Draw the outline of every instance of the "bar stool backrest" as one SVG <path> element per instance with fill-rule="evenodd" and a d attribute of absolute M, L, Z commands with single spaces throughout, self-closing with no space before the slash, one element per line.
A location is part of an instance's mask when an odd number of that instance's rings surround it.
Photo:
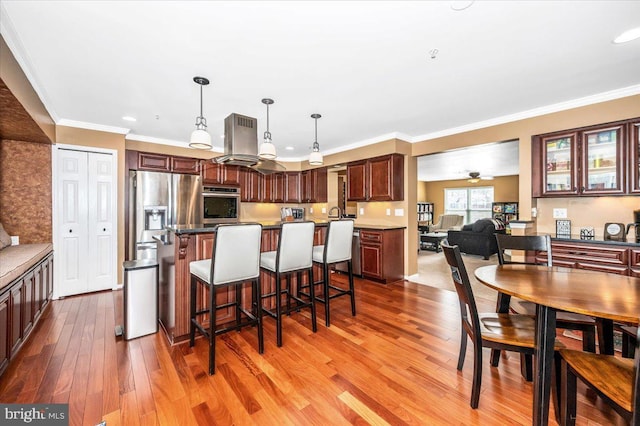
<path fill-rule="evenodd" d="M 352 242 L 353 238 L 354 222 L 353 220 L 339 220 L 329 222 L 325 243 L 324 262 L 329 264 L 338 262 L 347 261 L 351 259 Z"/>
<path fill-rule="evenodd" d="M 258 277 L 259 273 L 262 226 L 258 224 L 235 224 L 231 225 L 218 225 L 215 237 L 211 267 L 212 285 L 219 285 L 234 282 L 254 279 Z"/>
<path fill-rule="evenodd" d="M 278 245 L 278 253 L 276 263 L 276 271 L 283 272 L 294 271 L 307 268 L 311 268 L 312 264 L 313 243 L 315 226 L 314 222 L 290 222 L 282 224 Z"/>

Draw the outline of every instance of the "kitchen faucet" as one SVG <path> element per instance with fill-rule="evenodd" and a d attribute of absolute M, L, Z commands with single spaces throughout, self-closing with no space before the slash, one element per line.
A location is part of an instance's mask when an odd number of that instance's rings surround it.
<path fill-rule="evenodd" d="M 331 207 L 328 213 L 328 217 L 331 218 L 340 218 L 342 217 L 341 210 L 338 206 L 334 206 L 332 207 Z M 332 212 L 335 210 L 337 210 L 337 215 L 334 215 Z"/>

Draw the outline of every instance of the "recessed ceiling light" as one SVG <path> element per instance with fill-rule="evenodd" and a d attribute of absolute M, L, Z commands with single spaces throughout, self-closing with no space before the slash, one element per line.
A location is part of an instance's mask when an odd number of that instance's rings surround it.
<path fill-rule="evenodd" d="M 122 119 L 126 121 L 135 122 L 137 121 L 137 119 L 133 117 L 129 116 L 123 116 Z"/>
<path fill-rule="evenodd" d="M 624 32 L 613 40 L 613 43 L 618 44 L 627 42 L 640 38 L 640 27 L 636 27 L 638 28 L 631 29 Z"/>
<path fill-rule="evenodd" d="M 294 147 L 290 146 L 285 147 L 286 150 L 294 150 Z"/>

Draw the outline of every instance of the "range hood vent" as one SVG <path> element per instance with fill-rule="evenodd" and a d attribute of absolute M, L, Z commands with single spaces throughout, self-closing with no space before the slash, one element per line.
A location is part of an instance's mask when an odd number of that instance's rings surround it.
<path fill-rule="evenodd" d="M 231 113 L 225 120 L 225 128 L 224 155 L 213 159 L 217 163 L 250 167 L 264 174 L 268 174 L 286 170 L 283 166 L 274 161 L 261 159 L 258 156 L 257 119 L 235 113 Z"/>

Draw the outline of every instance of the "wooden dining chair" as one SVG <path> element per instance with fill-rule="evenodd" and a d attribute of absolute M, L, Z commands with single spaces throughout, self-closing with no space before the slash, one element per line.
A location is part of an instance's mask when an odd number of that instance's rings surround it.
<path fill-rule="evenodd" d="M 474 366 L 472 392 L 470 404 L 473 409 L 478 407 L 481 387 L 482 367 L 482 347 L 494 349 L 512 351 L 521 353 L 521 361 L 523 368 L 526 372 L 527 380 L 532 380 L 532 356 L 534 352 L 535 332 L 535 322 L 533 318 L 527 315 L 492 313 L 478 313 L 468 274 L 461 256 L 459 246 L 451 246 L 444 240 L 441 244 L 447 262 L 450 268 L 453 281 L 459 300 L 461 316 L 461 341 L 457 369 L 461 371 L 464 363 L 468 337 L 474 345 Z M 561 343 L 556 342 L 556 349 L 564 347 Z"/>
<path fill-rule="evenodd" d="M 498 249 L 498 259 L 500 265 L 517 263 L 524 264 L 540 264 L 548 266 L 553 266 L 552 261 L 552 255 L 551 240 L 549 235 L 534 235 L 518 236 L 502 234 L 496 234 Z M 556 328 L 581 331 L 582 333 L 582 343 L 584 351 L 595 352 L 596 331 L 597 323 L 595 319 L 589 316 L 561 311 L 557 311 Z M 511 308 L 513 312 L 534 316 L 536 312 L 536 305 L 533 303 L 513 298 L 511 300 Z M 533 257 L 527 257 L 522 261 L 514 261 L 511 257 L 507 258 L 505 255 L 505 250 L 518 250 L 530 252 L 537 252 L 537 255 Z M 545 261 L 538 261 L 541 252 L 545 252 L 546 256 Z M 497 354 L 492 354 L 492 363 L 498 362 L 496 358 Z M 500 305 L 500 299 L 497 304 Z"/>
<path fill-rule="evenodd" d="M 640 352 L 638 348 L 638 341 L 640 336 L 637 332 L 635 342 L 635 359 L 622 358 L 611 355 L 604 355 L 565 349 L 559 352 L 561 359 L 561 425 L 575 425 L 576 419 L 576 411 L 577 377 L 594 391 L 629 423 L 635 426 L 640 425 L 640 378 L 638 372 L 640 365 Z"/>

